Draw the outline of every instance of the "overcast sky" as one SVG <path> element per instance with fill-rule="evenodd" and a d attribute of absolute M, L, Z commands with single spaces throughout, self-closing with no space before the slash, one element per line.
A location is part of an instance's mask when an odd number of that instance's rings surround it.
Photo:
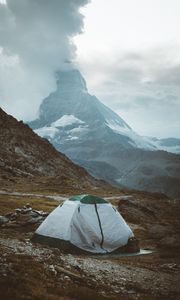
<path fill-rule="evenodd" d="M 78 51 L 78 62 L 81 70 L 85 76 L 91 93 L 96 94 L 103 102 L 118 112 L 139 134 L 163 137 L 171 136 L 180 137 L 180 0 L 92 0 L 82 11 L 85 16 L 84 34 L 75 38 Z"/>
<path fill-rule="evenodd" d="M 6 6 L 4 1 L 0 0 L 0 105 L 18 118 L 31 119 L 36 116 L 38 107 L 42 99 L 55 88 L 53 73 L 59 68 L 71 68 L 69 61 L 74 61 L 75 65 L 80 69 L 85 77 L 90 92 L 98 96 L 101 101 L 116 111 L 134 130 L 143 135 L 162 137 L 180 137 L 180 36 L 179 32 L 180 24 L 180 0 L 93 0 L 87 5 L 88 0 L 7 0 Z M 84 16 L 84 29 L 83 29 L 83 14 Z M 83 30 L 83 35 L 79 33 Z"/>

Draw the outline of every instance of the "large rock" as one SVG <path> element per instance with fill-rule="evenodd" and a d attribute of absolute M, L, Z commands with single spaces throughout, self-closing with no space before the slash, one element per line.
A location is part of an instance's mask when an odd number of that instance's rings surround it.
<path fill-rule="evenodd" d="M 0 216 L 0 226 L 9 222 L 9 219 L 8 218 L 4 216 Z"/>

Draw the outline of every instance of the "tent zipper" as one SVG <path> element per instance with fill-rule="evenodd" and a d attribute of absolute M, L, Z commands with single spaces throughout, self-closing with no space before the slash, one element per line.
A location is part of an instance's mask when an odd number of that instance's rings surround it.
<path fill-rule="evenodd" d="M 100 218 L 97 207 L 97 205 L 95 202 L 94 206 L 95 204 L 95 209 L 97 216 L 99 225 L 102 238 L 100 245 L 101 248 L 106 251 L 103 247 L 104 237 L 104 236 L 101 223 Z"/>

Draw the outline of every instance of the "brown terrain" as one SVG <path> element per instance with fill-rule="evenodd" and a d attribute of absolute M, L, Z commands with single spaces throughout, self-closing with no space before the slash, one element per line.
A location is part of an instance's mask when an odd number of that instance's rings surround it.
<path fill-rule="evenodd" d="M 101 186 L 107 186 L 102 182 L 98 181 L 91 176 L 81 167 L 73 163 L 63 154 L 59 152 L 45 139 L 41 138 L 35 134 L 29 126 L 7 114 L 0 108 L 0 186 L 4 187 L 9 186 L 21 188 L 29 186 L 31 191 L 34 189 L 37 191 L 40 185 L 44 192 L 48 186 L 48 190 L 61 190 L 65 189 L 67 191 L 73 189 L 73 191 Z"/>
<path fill-rule="evenodd" d="M 75 165 L 66 157 L 55 150 L 47 141 L 36 136 L 28 126 L 7 115 L 1 109 L 0 115 L 0 216 L 0 296 L 2 300 L 10 299 L 19 300 L 23 299 L 38 300 L 74 300 L 88 299 L 93 300 L 100 299 L 124 300 L 128 299 L 151 300 L 167 299 L 180 300 L 180 199 L 171 199 L 161 194 L 153 194 L 142 192 L 117 190 L 104 182 L 99 182 L 92 177 L 83 169 Z M 32 219 L 27 213 L 21 213 L 17 219 L 7 222 L 8 214 L 28 203 L 34 210 L 50 212 L 60 203 L 73 194 L 86 192 L 103 196 L 116 206 L 133 230 L 140 243 L 141 252 L 137 255 L 118 254 L 110 255 L 86 255 L 65 253 L 58 249 L 31 243 L 31 238 L 36 229 L 45 217 L 41 211 L 42 217 Z"/>

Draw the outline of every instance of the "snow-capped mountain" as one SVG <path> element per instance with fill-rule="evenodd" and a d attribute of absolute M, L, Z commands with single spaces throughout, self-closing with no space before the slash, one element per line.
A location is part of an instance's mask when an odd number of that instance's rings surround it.
<path fill-rule="evenodd" d="M 30 124 L 40 136 L 47 138 L 58 144 L 69 144 L 69 141 L 74 140 L 81 140 L 85 138 L 89 138 L 95 130 L 102 131 L 107 134 L 113 134 L 116 139 L 122 142 L 123 147 L 128 148 L 143 148 L 151 150 L 155 150 L 157 147 L 146 138 L 140 136 L 131 129 L 123 119 L 99 101 L 95 96 L 91 96 L 88 92 L 85 81 L 77 69 L 70 72 L 58 72 L 57 90 L 44 100 L 40 108 L 40 116 L 38 120 L 30 123 Z"/>
<path fill-rule="evenodd" d="M 46 138 L 60 151 L 64 153 L 77 163 L 85 167 L 90 173 L 99 178 L 105 179 L 116 185 L 119 185 L 134 188 L 165 192 L 168 190 L 168 184 L 164 185 L 164 177 L 172 176 L 176 177 L 176 173 L 172 167 L 171 161 L 171 170 L 166 168 L 171 159 L 180 162 L 180 156 L 176 156 L 163 152 L 157 152 L 158 148 L 157 141 L 138 135 L 122 118 L 106 106 L 101 103 L 96 97 L 89 94 L 87 89 L 86 82 L 78 70 L 71 70 L 57 73 L 57 87 L 56 91 L 50 94 L 41 104 L 39 112 L 39 118 L 29 124 L 39 136 Z M 156 184 L 158 176 L 160 183 Z M 180 164 L 178 171 L 180 170 Z"/>
<path fill-rule="evenodd" d="M 148 137 L 149 142 L 154 145 L 157 149 L 166 151 L 172 153 L 180 154 L 180 139 L 174 138 L 168 138 L 158 139 L 154 137 L 155 138 L 150 138 Z"/>

